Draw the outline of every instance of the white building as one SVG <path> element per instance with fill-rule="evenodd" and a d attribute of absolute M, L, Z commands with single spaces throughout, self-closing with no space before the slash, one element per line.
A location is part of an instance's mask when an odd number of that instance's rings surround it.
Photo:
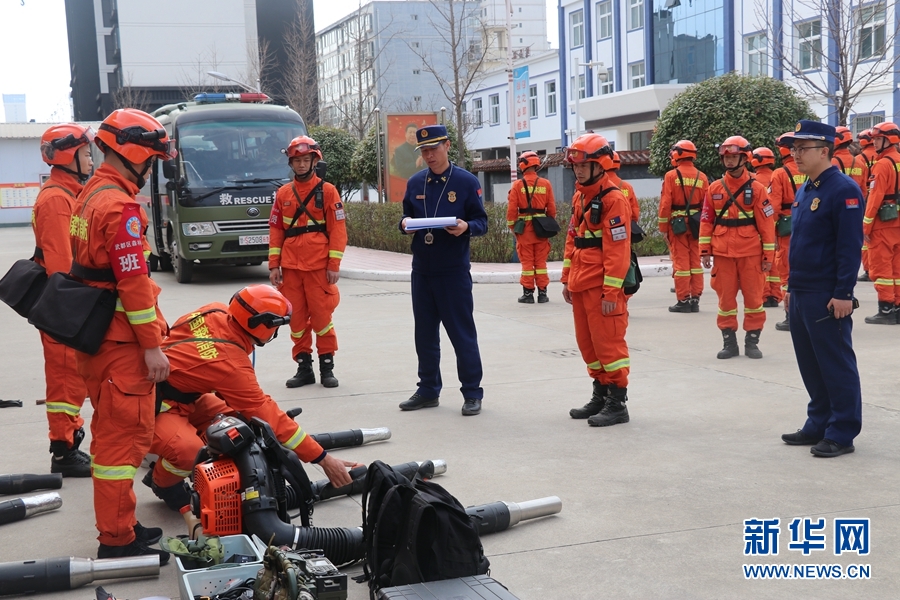
<path fill-rule="evenodd" d="M 6 123 L 18 123 L 27 122 L 26 109 L 26 94 L 2 94 Z"/>

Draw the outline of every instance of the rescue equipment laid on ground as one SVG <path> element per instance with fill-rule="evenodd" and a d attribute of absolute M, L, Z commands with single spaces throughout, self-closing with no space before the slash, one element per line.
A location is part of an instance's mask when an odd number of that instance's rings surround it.
<path fill-rule="evenodd" d="M 62 474 L 49 474 L 45 475 L 23 474 L 11 474 L 9 475 L 0 475 L 0 495 L 4 495 L 24 493 L 42 489 L 61 489 L 63 480 Z"/>
<path fill-rule="evenodd" d="M 58 493 L 54 492 L 48 492 L 39 495 L 9 500 L 0 502 L 0 525 L 18 521 L 28 517 L 58 509 L 62 506 L 62 500 Z"/>
<path fill-rule="evenodd" d="M 160 568 L 158 554 L 121 558 L 99 559 L 72 557 L 64 557 L 14 562 L 0 563 L 0 595 L 18 595 L 42 592 L 51 592 L 75 589 L 97 580 L 158 576 Z"/>

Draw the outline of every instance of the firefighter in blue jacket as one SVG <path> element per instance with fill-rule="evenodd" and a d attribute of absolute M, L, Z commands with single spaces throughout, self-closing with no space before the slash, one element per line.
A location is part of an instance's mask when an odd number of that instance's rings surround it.
<path fill-rule="evenodd" d="M 405 233 L 413 233 L 411 287 L 419 381 L 417 391 L 399 406 L 406 411 L 438 406 L 442 383 L 440 369 L 440 324 L 444 325 L 457 356 L 457 367 L 464 403 L 461 411 L 464 416 L 480 414 L 483 395 L 481 386 L 482 368 L 473 313 L 474 309 L 470 268 L 470 237 L 484 235 L 487 230 L 487 216 L 483 207 L 481 186 L 477 178 L 466 170 L 451 163 L 449 159 L 450 143 L 446 128 L 440 125 L 431 125 L 416 130 L 417 146 L 428 168 L 413 175 L 407 183 L 400 229 Z M 455 217 L 457 225 L 407 232 L 407 218 Z"/>
<path fill-rule="evenodd" d="M 800 171 L 808 176 L 807 182 L 798 191 L 792 207 L 792 232 L 790 244 L 790 270 L 785 304 L 789 312 L 792 338 L 799 369 L 810 398 L 807 410 L 808 417 L 802 429 L 781 437 L 789 445 L 810 445 L 813 456 L 834 457 L 854 451 L 853 441 L 861 429 L 861 392 L 859 375 L 851 337 L 852 330 L 853 292 L 860 263 L 859 248 L 862 244 L 862 224 L 865 207 L 859 186 L 830 162 L 834 146 L 835 128 L 824 123 L 802 120 L 797 125 L 791 150 Z"/>

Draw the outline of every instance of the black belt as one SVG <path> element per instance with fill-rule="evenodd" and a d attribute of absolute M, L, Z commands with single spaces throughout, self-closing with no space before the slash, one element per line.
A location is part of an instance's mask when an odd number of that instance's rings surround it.
<path fill-rule="evenodd" d="M 44 255 L 43 250 L 39 247 L 35 247 L 34 252 L 34 257 L 42 260 L 44 259 Z"/>
<path fill-rule="evenodd" d="M 728 227 L 735 227 L 744 226 L 755 225 L 755 218 L 745 218 L 729 219 L 721 218 L 717 217 L 715 221 L 716 225 L 722 225 Z"/>
<path fill-rule="evenodd" d="M 195 402 L 201 397 L 202 393 L 195 393 L 183 392 L 174 387 L 167 380 L 156 384 L 156 395 L 162 400 L 170 400 L 182 404 L 191 404 Z"/>
<path fill-rule="evenodd" d="M 545 209 L 535 208 L 530 209 L 526 208 L 518 208 L 518 214 L 541 214 L 545 213 Z"/>
<path fill-rule="evenodd" d="M 320 223 L 318 224 L 310 225 L 299 227 L 292 227 L 285 231 L 285 237 L 289 238 L 312 232 L 318 232 L 327 233 L 326 223 Z"/>
<path fill-rule="evenodd" d="M 896 201 L 898 194 L 886 194 L 883 196 L 883 200 L 892 200 Z M 896 202 L 891 202 L 891 204 L 895 203 Z"/>
<path fill-rule="evenodd" d="M 73 260 L 70 271 L 70 274 L 83 280 L 99 282 L 106 282 L 117 283 L 117 280 L 112 269 L 95 269 L 85 267 Z"/>
<path fill-rule="evenodd" d="M 702 204 L 698 203 L 699 204 L 692 204 L 688 207 L 687 205 L 680 205 L 672 204 L 671 207 L 672 210 L 688 210 L 688 208 L 692 210 L 699 210 L 702 208 Z"/>
<path fill-rule="evenodd" d="M 580 249 L 597 247 L 602 248 L 602 238 L 590 238 L 574 237 L 574 246 Z"/>
<path fill-rule="evenodd" d="M 781 210 L 787 210 L 792 208 L 792 203 L 788 202 L 789 203 L 782 203 L 781 206 Z"/>

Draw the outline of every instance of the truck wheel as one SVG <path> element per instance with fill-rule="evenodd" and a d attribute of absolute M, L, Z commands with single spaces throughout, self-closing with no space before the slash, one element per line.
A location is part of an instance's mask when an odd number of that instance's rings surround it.
<path fill-rule="evenodd" d="M 172 263 L 174 272 L 176 279 L 179 283 L 188 283 L 192 280 L 194 264 L 192 260 L 185 259 L 178 254 L 177 243 L 173 241 L 172 248 Z"/>
<path fill-rule="evenodd" d="M 173 266 L 171 258 L 168 254 L 163 254 L 158 257 L 159 263 L 159 269 L 164 272 L 170 272 L 173 270 Z"/>

